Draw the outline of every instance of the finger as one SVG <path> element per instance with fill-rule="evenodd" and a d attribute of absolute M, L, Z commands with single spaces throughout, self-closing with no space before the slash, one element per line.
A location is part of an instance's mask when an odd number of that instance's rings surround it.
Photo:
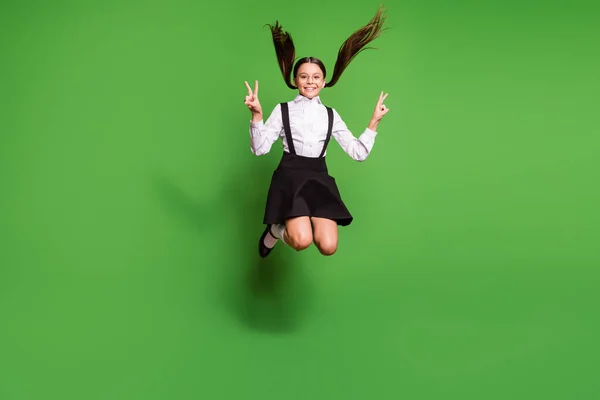
<path fill-rule="evenodd" d="M 380 95 L 378 100 L 378 104 L 381 104 L 382 100 L 383 92 L 384 91 L 380 92 Z"/>
<path fill-rule="evenodd" d="M 252 91 L 247 81 L 245 81 L 245 84 L 248 90 L 249 97 L 250 96 L 252 95 Z"/>
<path fill-rule="evenodd" d="M 386 93 L 381 100 L 381 102 L 385 101 L 385 100 L 387 97 L 389 93 Z"/>
<path fill-rule="evenodd" d="M 258 80 L 255 80 L 255 88 L 254 92 L 255 96 L 258 96 Z"/>

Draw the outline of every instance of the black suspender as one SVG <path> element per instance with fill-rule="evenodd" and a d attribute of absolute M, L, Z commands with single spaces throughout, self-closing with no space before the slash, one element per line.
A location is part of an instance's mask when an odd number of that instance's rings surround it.
<path fill-rule="evenodd" d="M 292 137 L 289 119 L 289 115 L 288 104 L 284 102 L 285 103 L 281 103 L 282 117 L 285 134 L 288 145 L 289 153 L 296 155 Z"/>
<path fill-rule="evenodd" d="M 291 130 L 289 118 L 289 112 L 288 103 L 280 103 L 282 115 L 282 120 L 289 151 L 292 154 L 296 154 L 291 133 Z M 321 153 L 319 157 L 323 157 L 324 155 L 332 134 L 333 120 L 333 110 L 326 106 L 327 111 L 328 115 L 328 129 L 326 139 Z"/>
<path fill-rule="evenodd" d="M 324 157 L 326 150 L 327 147 L 331 137 L 332 132 L 333 120 L 333 110 L 330 108 L 326 106 L 327 111 L 328 115 L 328 130 L 324 146 L 321 153 L 319 157 Z"/>

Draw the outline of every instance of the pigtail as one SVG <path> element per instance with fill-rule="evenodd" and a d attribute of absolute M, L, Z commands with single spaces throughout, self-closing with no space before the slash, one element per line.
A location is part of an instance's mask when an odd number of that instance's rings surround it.
<path fill-rule="evenodd" d="M 277 20 L 275 25 L 268 25 L 271 31 L 277 59 L 279 65 L 285 82 L 288 87 L 295 90 L 297 88 L 292 84 L 291 75 L 295 58 L 295 49 L 293 41 L 290 35 L 284 30 Z"/>
<path fill-rule="evenodd" d="M 359 53 L 363 50 L 369 49 L 365 46 L 377 38 L 383 30 L 382 27 L 385 20 L 385 16 L 381 7 L 381 5 L 375 16 L 364 26 L 353 33 L 343 44 L 339 50 L 331 81 L 326 82 L 325 87 L 331 87 L 336 84 L 343 72 L 353 59 Z"/>

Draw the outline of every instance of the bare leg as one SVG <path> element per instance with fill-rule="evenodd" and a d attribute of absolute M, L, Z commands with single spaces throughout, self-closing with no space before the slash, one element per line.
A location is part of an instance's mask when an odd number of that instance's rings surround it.
<path fill-rule="evenodd" d="M 312 228 L 310 218 L 306 216 L 291 218 L 286 221 L 286 227 L 284 233 L 284 242 L 293 248 L 298 251 L 303 250 L 310 246 L 313 240 Z"/>
<path fill-rule="evenodd" d="M 313 227 L 314 241 L 321 254 L 328 256 L 332 255 L 336 252 L 338 244 L 338 229 L 336 221 L 324 218 L 310 217 Z"/>

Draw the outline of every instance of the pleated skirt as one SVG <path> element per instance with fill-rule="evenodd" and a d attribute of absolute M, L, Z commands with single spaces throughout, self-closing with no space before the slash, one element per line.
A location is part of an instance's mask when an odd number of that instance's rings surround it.
<path fill-rule="evenodd" d="M 273 173 L 267 197 L 264 219 L 264 224 L 272 224 L 283 223 L 290 218 L 302 216 L 308 216 L 325 218 L 333 220 L 340 226 L 347 226 L 352 222 L 353 218 L 342 199 L 334 177 L 329 175 L 326 162 L 324 157 L 314 158 L 299 156 L 285 152 L 277 168 Z"/>

